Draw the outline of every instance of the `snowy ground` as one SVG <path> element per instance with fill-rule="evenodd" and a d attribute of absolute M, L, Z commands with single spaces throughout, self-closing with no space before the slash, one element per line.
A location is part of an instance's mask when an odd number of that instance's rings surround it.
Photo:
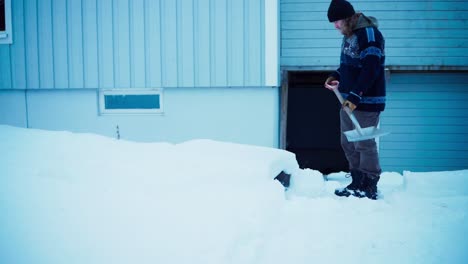
<path fill-rule="evenodd" d="M 379 187 L 383 198 L 377 201 L 354 198 L 341 198 L 333 195 L 333 190 L 350 182 L 343 173 L 331 174 L 326 183 L 319 172 L 311 170 L 300 170 L 292 153 L 280 150 L 205 140 L 196 140 L 179 144 L 126 142 L 94 135 L 46 131 L 0 126 L 0 264 L 35 264 L 172 263 L 237 263 L 241 264 L 316 263 L 468 263 L 468 170 L 450 172 L 402 173 L 384 172 Z M 286 193 L 274 177 L 282 170 L 292 174 L 291 187 Z"/>

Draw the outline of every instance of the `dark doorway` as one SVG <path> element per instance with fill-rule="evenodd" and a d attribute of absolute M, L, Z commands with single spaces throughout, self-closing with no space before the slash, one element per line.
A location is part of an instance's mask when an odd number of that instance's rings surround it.
<path fill-rule="evenodd" d="M 324 88 L 323 83 L 331 72 L 299 71 L 294 72 L 289 72 L 288 77 L 287 121 L 286 128 L 286 149 L 291 152 L 295 153 L 299 164 L 301 168 L 310 168 L 319 171 L 324 174 L 328 174 L 333 172 L 348 171 L 348 165 L 345 157 L 340 145 L 339 111 L 340 105 L 334 94 L 330 91 Z"/>

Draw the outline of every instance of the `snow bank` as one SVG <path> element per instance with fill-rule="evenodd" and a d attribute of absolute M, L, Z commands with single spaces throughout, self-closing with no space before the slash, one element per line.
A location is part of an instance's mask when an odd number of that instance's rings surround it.
<path fill-rule="evenodd" d="M 336 197 L 333 193 L 335 188 L 344 186 L 350 182 L 343 172 L 332 174 L 325 183 L 318 171 L 299 169 L 293 154 L 286 151 L 207 140 L 196 140 L 179 144 L 126 142 L 94 135 L 34 130 L 0 126 L 0 147 L 2 154 L 0 161 L 0 263 L 12 264 L 113 263 L 223 263 L 262 264 L 297 263 L 466 263 L 468 259 L 467 244 L 468 195 L 464 183 L 468 182 L 468 170 L 453 172 L 411 173 L 384 172 L 379 183 L 383 199 L 372 201 L 368 199 Z M 281 170 L 291 174 L 291 185 L 287 192 L 274 178 Z"/>
<path fill-rule="evenodd" d="M 227 258 L 236 258 L 243 249 L 242 240 L 249 249 L 254 237 L 261 237 L 262 227 L 276 217 L 285 202 L 283 186 L 272 179 L 282 171 L 292 174 L 300 173 L 294 154 L 276 149 L 204 140 L 196 140 L 178 144 L 156 143 L 148 144 L 120 141 L 95 135 L 35 130 L 0 126 L 0 148 L 6 153 L 0 162 L 0 211 L 4 213 L 0 221 L 0 263 L 11 263 L 221 263 Z"/>
<path fill-rule="evenodd" d="M 420 173 L 405 171 L 403 175 L 405 179 L 405 188 L 408 194 L 427 197 L 445 197 L 468 196 L 468 190 L 467 186 L 468 180 L 468 170 L 462 170 L 458 171 L 438 172 L 430 172 Z"/>

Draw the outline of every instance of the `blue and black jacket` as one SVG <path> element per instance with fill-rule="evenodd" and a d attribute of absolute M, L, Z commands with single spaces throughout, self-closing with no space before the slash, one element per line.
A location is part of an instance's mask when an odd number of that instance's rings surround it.
<path fill-rule="evenodd" d="M 330 75 L 340 82 L 339 89 L 344 98 L 357 105 L 357 110 L 373 112 L 379 112 L 384 110 L 386 97 L 385 68 L 385 52 L 384 54 L 385 42 L 381 33 L 377 28 L 377 21 L 372 17 L 367 17 L 361 14 L 351 36 L 343 38 L 342 49 L 340 61 L 340 67 Z"/>

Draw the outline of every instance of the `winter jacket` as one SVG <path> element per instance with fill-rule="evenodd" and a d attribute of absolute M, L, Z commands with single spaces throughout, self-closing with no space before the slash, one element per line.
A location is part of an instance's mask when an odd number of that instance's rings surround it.
<path fill-rule="evenodd" d="M 339 89 L 344 98 L 357 105 L 357 110 L 373 112 L 383 111 L 385 107 L 386 93 L 385 74 L 384 70 L 385 66 L 384 39 L 381 33 L 377 28 L 378 24 L 376 19 L 372 17 L 367 17 L 361 14 L 351 36 L 343 38 L 342 48 L 339 69 L 330 75 L 340 82 Z"/>

